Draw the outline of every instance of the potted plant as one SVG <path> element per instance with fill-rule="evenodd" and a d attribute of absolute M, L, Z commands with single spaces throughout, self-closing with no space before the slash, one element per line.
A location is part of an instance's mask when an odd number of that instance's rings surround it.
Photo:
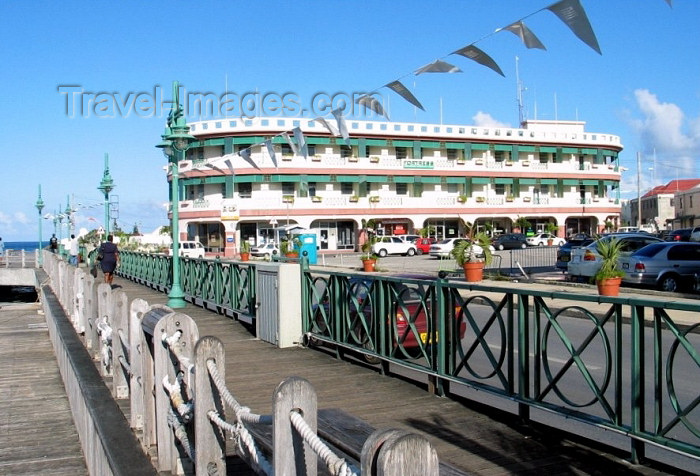
<path fill-rule="evenodd" d="M 357 195 L 353 195 L 348 198 L 349 202 L 354 203 L 358 202 L 359 198 Z"/>
<path fill-rule="evenodd" d="M 457 201 L 460 203 L 466 203 L 466 202 L 468 198 L 466 195 L 460 195 L 457 197 Z"/>
<path fill-rule="evenodd" d="M 476 232 L 477 228 L 475 224 L 471 224 L 467 222 L 463 222 L 467 231 L 467 238 L 457 243 L 452 250 L 452 254 L 458 265 L 464 269 L 466 282 L 477 282 L 483 280 L 483 268 L 492 262 L 491 239 L 485 232 Z"/>
<path fill-rule="evenodd" d="M 620 257 L 622 249 L 622 241 L 610 238 L 598 240 L 596 247 L 602 261 L 602 265 L 594 277 L 600 295 L 607 296 L 618 296 L 621 282 L 621 278 L 626 274 L 618 268 L 618 261 Z"/>
<path fill-rule="evenodd" d="M 372 238 L 366 241 L 361 247 L 362 251 L 360 258 L 362 262 L 363 266 L 363 270 L 366 272 L 372 272 L 376 270 L 376 264 L 378 260 L 377 255 L 372 252 L 372 247 L 376 239 Z"/>
<path fill-rule="evenodd" d="M 299 254 L 298 250 L 301 242 L 298 238 L 294 238 L 290 240 L 285 240 L 280 243 L 280 253 L 286 257 L 291 258 L 298 258 Z"/>
<path fill-rule="evenodd" d="M 243 240 L 240 244 L 239 252 L 241 261 L 249 261 L 250 253 L 250 244 L 248 240 Z"/>
<path fill-rule="evenodd" d="M 551 222 L 548 222 L 545 227 L 545 232 L 556 236 L 557 230 L 558 232 L 558 227 L 555 223 Z M 552 246 L 554 242 L 553 238 L 549 238 L 548 241 L 548 246 Z"/>

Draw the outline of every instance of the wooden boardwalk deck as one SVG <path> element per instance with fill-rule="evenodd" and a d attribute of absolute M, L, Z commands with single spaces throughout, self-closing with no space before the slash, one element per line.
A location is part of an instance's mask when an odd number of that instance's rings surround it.
<path fill-rule="evenodd" d="M 224 341 L 226 355 L 226 381 L 229 388 L 240 403 L 261 414 L 271 414 L 273 389 L 287 376 L 300 376 L 310 381 L 317 391 L 319 409 L 338 408 L 363 420 L 375 428 L 402 428 L 425 435 L 436 448 L 441 462 L 445 462 L 467 473 L 483 475 L 520 474 L 664 474 L 649 467 L 632 466 L 616 455 L 569 438 L 554 429 L 537 426 L 521 426 L 515 417 L 466 402 L 433 396 L 418 385 L 405 380 L 381 375 L 374 368 L 339 360 L 321 351 L 301 348 L 280 349 L 257 339 L 241 324 L 221 315 L 188 304 L 182 311 L 196 320 L 200 336 L 213 335 Z M 116 278 L 114 284 L 122 287 L 131 300 L 141 298 L 152 304 L 165 304 L 168 298 L 163 294 L 123 279 Z"/>
<path fill-rule="evenodd" d="M 40 304 L 0 304 L 0 475 L 43 474 L 77 476 L 88 474 L 68 400 L 48 332 L 44 316 L 40 312 Z"/>

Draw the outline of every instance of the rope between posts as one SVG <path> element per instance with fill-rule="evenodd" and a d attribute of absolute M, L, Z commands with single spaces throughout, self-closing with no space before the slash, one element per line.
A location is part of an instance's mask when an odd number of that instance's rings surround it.
<path fill-rule="evenodd" d="M 126 359 L 122 354 L 118 358 L 119 361 L 125 371 L 125 372 L 129 377 L 133 376 L 129 362 Z"/>
<path fill-rule="evenodd" d="M 182 394 L 181 379 L 176 379 L 176 384 L 170 384 L 169 381 L 168 376 L 164 376 L 163 381 L 163 387 L 168 392 L 172 406 L 176 409 L 181 418 L 187 423 L 192 419 L 194 408 L 193 403 L 186 403 Z"/>
<path fill-rule="evenodd" d="M 179 363 L 181 368 L 189 374 L 191 372 L 194 365 L 189 358 L 183 355 L 180 347 L 174 344 L 177 344 L 182 336 L 183 332 L 181 330 L 177 330 L 172 336 L 168 337 L 164 331 L 161 336 L 161 341 L 167 346 L 170 351 L 177 359 Z"/>
<path fill-rule="evenodd" d="M 207 359 L 207 367 L 212 378 L 219 392 L 226 403 L 233 409 L 237 419 L 247 423 L 262 424 L 272 424 L 272 417 L 269 415 L 262 415 L 251 413 L 249 407 L 244 407 L 237 402 L 234 396 L 230 393 L 218 371 L 215 361 L 212 359 Z"/>
<path fill-rule="evenodd" d="M 174 431 L 174 436 L 181 444 L 187 455 L 191 461 L 195 462 L 195 448 L 191 444 L 184 425 L 170 407 L 167 418 L 168 424 Z"/>
<path fill-rule="evenodd" d="M 229 432 L 233 435 L 239 454 L 248 454 L 254 471 L 258 474 L 273 475 L 274 471 L 270 463 L 261 451 L 257 448 L 254 438 L 240 420 L 235 425 L 224 421 L 216 411 L 210 410 L 207 414 L 210 420 L 225 431 Z"/>
<path fill-rule="evenodd" d="M 333 476 L 359 476 L 359 471 L 343 459 L 334 454 L 332 450 L 328 447 L 308 424 L 303 417 L 298 411 L 290 411 L 290 419 L 293 425 L 305 442 L 309 444 L 312 449 L 324 462 Z"/>

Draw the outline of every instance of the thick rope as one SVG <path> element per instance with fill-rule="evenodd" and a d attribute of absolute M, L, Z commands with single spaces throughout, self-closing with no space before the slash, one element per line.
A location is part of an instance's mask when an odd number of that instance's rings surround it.
<path fill-rule="evenodd" d="M 167 374 L 163 379 L 163 386 L 169 395 L 171 404 L 176 410 L 185 423 L 187 423 L 191 421 L 193 417 L 194 407 L 192 403 L 186 403 L 182 395 L 181 380 L 176 378 L 176 384 L 170 384 Z"/>
<path fill-rule="evenodd" d="M 126 359 L 123 355 L 120 355 L 118 359 L 125 372 L 129 377 L 133 376 L 129 362 Z"/>
<path fill-rule="evenodd" d="M 241 406 L 229 391 L 224 382 L 213 359 L 207 359 L 207 367 L 212 378 L 219 392 L 226 403 L 233 409 L 237 419 L 247 423 L 262 424 L 272 424 L 272 417 L 269 415 L 261 415 L 251 413 L 249 408 Z"/>
<path fill-rule="evenodd" d="M 333 476 L 357 476 L 361 473 L 349 464 L 342 458 L 336 456 L 333 452 L 307 423 L 299 412 L 295 411 L 290 411 L 290 417 L 291 423 L 303 439 L 321 459 L 326 465 Z"/>
<path fill-rule="evenodd" d="M 242 456 L 249 455 L 249 460 L 254 471 L 258 474 L 269 475 L 273 475 L 274 471 L 270 463 L 261 451 L 257 448 L 254 438 L 240 420 L 234 425 L 224 421 L 216 411 L 210 410 L 207 414 L 210 420 L 222 429 L 231 433 L 235 442 L 238 454 Z"/>
<path fill-rule="evenodd" d="M 180 420 L 171 408 L 168 413 L 167 420 L 169 426 L 174 430 L 174 436 L 180 443 L 188 456 L 193 463 L 195 460 L 195 448 L 191 444 L 188 437 L 186 429 Z"/>
<path fill-rule="evenodd" d="M 161 340 L 168 348 L 172 354 L 176 357 L 180 365 L 180 368 L 189 375 L 193 369 L 194 365 L 189 358 L 183 355 L 180 347 L 175 345 L 179 342 L 183 334 L 181 330 L 177 330 L 172 336 L 168 337 L 165 332 L 162 333 Z"/>

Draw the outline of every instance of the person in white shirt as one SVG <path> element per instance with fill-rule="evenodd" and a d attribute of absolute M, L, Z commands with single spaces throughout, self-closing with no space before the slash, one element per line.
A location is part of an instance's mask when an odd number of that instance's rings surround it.
<path fill-rule="evenodd" d="M 73 233 L 71 237 L 69 249 L 69 264 L 74 266 L 78 266 L 78 261 L 79 247 L 78 240 Z"/>

